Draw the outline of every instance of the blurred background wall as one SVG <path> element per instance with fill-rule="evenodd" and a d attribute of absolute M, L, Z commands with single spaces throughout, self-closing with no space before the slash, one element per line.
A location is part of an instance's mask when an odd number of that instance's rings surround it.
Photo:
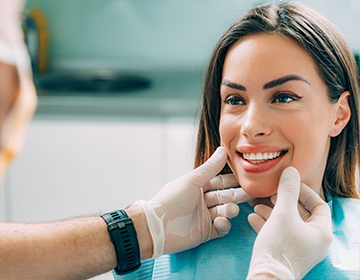
<path fill-rule="evenodd" d="M 38 6 L 46 14 L 50 31 L 50 63 L 52 67 L 61 67 L 64 63 L 68 66 L 72 63 L 98 61 L 106 62 L 118 67 L 144 66 L 174 68 L 203 68 L 216 42 L 232 21 L 259 2 L 254 0 L 125 0 L 28 0 L 25 8 L 28 12 L 31 7 Z M 301 0 L 306 4 L 321 13 L 339 28 L 354 52 L 360 52 L 360 0 Z"/>

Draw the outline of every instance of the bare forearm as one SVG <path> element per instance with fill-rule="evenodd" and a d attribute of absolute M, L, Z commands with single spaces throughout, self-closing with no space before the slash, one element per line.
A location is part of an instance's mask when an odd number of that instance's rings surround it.
<path fill-rule="evenodd" d="M 0 279 L 84 279 L 107 272 L 116 267 L 117 262 L 114 247 L 111 242 L 105 221 L 100 217 L 91 217 L 87 218 L 81 218 L 63 222 L 44 224 L 24 224 L 6 223 L 0 224 Z M 145 216 L 141 207 L 134 206 L 125 210 L 132 220 L 136 229 L 140 247 L 141 259 L 149 258 L 152 254 L 152 242 L 147 225 Z"/>
<path fill-rule="evenodd" d="M 63 222 L 44 224 L 1 224 L 0 237 L 0 267 L 0 279 L 79 279 L 83 279 L 109 271 L 116 266 L 116 258 L 114 248 L 109 238 L 107 230 L 106 224 L 101 217 L 95 217 L 91 218 L 84 218 Z"/>

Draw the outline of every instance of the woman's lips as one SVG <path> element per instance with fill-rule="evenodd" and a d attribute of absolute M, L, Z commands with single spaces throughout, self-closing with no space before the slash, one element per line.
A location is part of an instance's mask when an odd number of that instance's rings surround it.
<path fill-rule="evenodd" d="M 259 173 L 264 172 L 269 170 L 278 164 L 285 155 L 287 152 L 287 150 L 284 150 L 276 152 L 248 153 L 243 153 L 237 152 L 238 155 L 240 160 L 240 165 L 242 169 L 246 172 L 253 173 Z"/>

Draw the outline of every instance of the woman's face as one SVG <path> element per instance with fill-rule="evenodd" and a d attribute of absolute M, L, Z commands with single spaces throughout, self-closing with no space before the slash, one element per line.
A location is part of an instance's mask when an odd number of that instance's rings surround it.
<path fill-rule="evenodd" d="M 229 157 L 228 163 L 244 190 L 251 195 L 258 197 L 266 197 L 276 193 L 280 175 L 286 167 L 293 166 L 299 171 L 303 181 L 323 197 L 321 184 L 329 148 L 336 107 L 328 98 L 326 86 L 318 74 L 313 59 L 300 45 L 292 39 L 282 35 L 266 34 L 249 35 L 240 40 L 229 51 L 224 62 L 221 90 L 221 105 L 220 128 L 221 144 L 225 147 Z"/>

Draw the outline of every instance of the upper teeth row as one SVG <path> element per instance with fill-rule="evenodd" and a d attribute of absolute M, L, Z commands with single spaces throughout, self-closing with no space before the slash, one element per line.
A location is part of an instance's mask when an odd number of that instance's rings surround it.
<path fill-rule="evenodd" d="M 247 160 L 264 160 L 273 159 L 279 157 L 281 153 L 279 152 L 273 152 L 267 153 L 267 152 L 265 153 L 256 153 L 258 154 L 252 153 L 245 153 L 243 154 L 243 158 Z"/>

